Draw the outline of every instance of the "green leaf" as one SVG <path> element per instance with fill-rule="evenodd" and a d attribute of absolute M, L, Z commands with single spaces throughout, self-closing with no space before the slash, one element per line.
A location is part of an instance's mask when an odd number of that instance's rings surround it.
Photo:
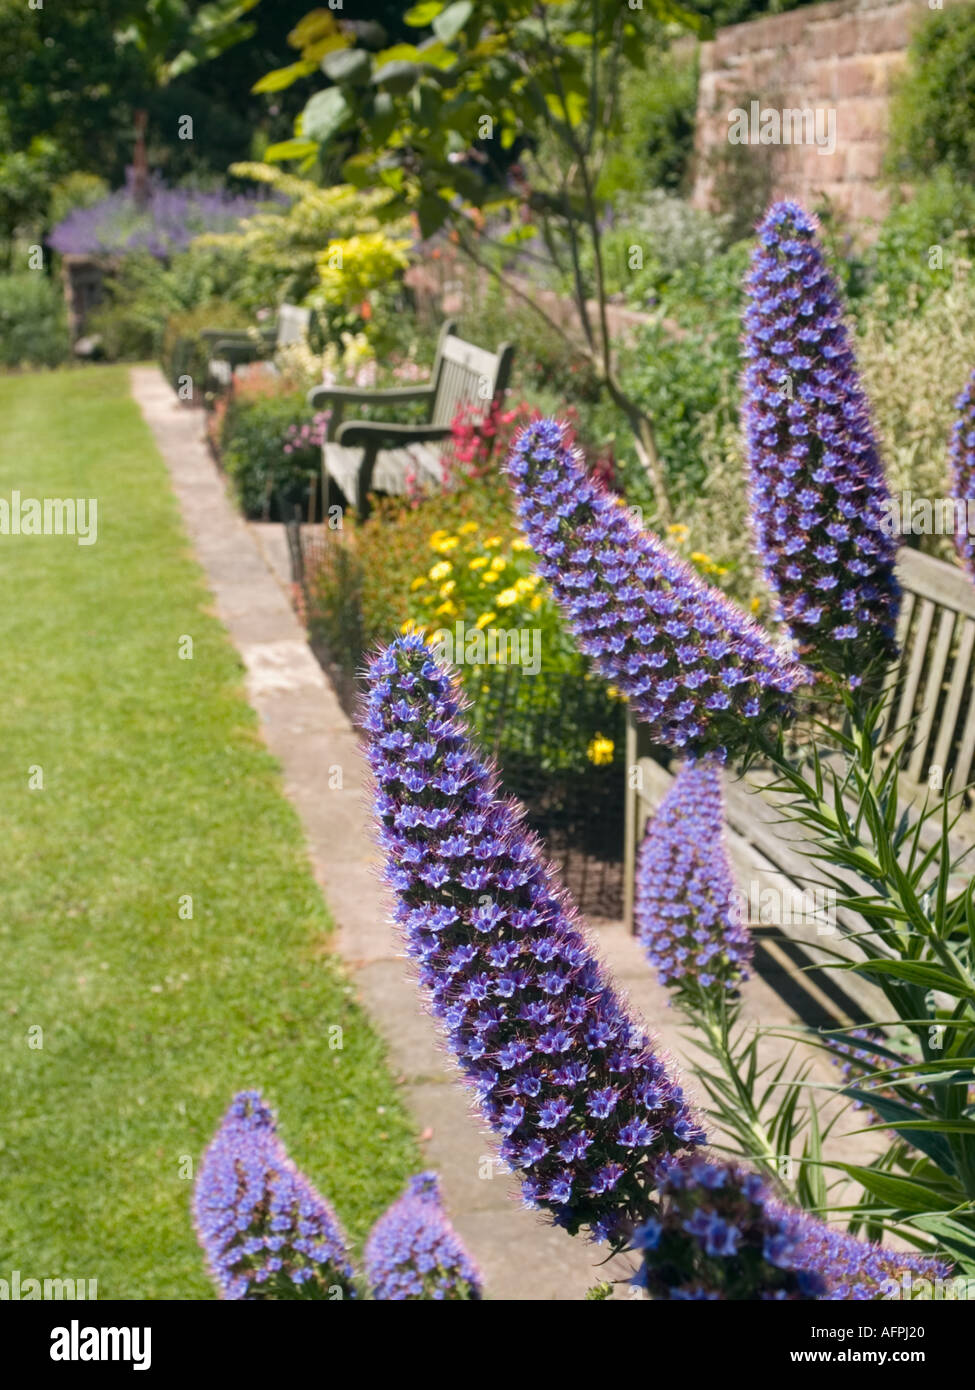
<path fill-rule="evenodd" d="M 443 225 L 450 213 L 450 206 L 444 199 L 435 194 L 427 193 L 420 198 L 417 208 L 421 237 L 425 239 L 434 234 Z"/>
<path fill-rule="evenodd" d="M 293 138 L 288 140 L 269 145 L 264 152 L 264 160 L 270 163 L 296 159 L 302 159 L 317 154 L 318 146 L 316 142 L 300 138 Z"/>
<path fill-rule="evenodd" d="M 880 1172 L 875 1169 L 847 1163 L 837 1163 L 833 1165 L 855 1179 L 870 1193 L 895 1208 L 910 1212 L 951 1211 L 957 1206 L 957 1202 L 950 1201 L 926 1184 Z"/>
<path fill-rule="evenodd" d="M 932 963 L 915 961 L 887 959 L 883 960 L 875 959 L 865 962 L 857 962 L 847 967 L 859 973 L 886 975 L 931 989 L 943 991 L 955 997 L 975 997 L 975 992 L 961 979 L 948 973 Z"/>
<path fill-rule="evenodd" d="M 314 71 L 314 64 L 304 60 L 300 60 L 288 66 L 274 70 L 266 74 L 254 84 L 251 90 L 255 93 L 275 92 L 285 89 L 302 77 Z"/>
<path fill-rule="evenodd" d="M 337 31 L 337 24 L 334 14 L 328 10 L 319 8 L 304 16 L 294 28 L 287 35 L 288 45 L 302 50 L 323 37 L 333 36 Z"/>
<path fill-rule="evenodd" d="M 443 12 L 433 19 L 432 26 L 437 38 L 448 44 L 460 31 L 469 20 L 473 11 L 471 0 L 456 0 L 456 3 L 451 4 Z"/>
<path fill-rule="evenodd" d="M 886 1128 L 893 1128 L 898 1134 L 906 1121 L 916 1118 L 916 1112 L 903 1102 L 872 1092 L 852 1087 L 842 1093 L 869 1107 L 886 1123 Z M 948 1141 L 936 1134 L 923 1132 L 910 1138 L 915 1147 L 933 1161 L 941 1171 L 953 1177 L 956 1173 L 956 1167 Z"/>
<path fill-rule="evenodd" d="M 383 86 L 394 92 L 405 93 L 412 87 L 424 71 L 423 66 L 419 63 L 403 59 L 386 63 L 373 73 L 372 84 Z"/>
<path fill-rule="evenodd" d="M 321 61 L 321 70 L 332 81 L 338 84 L 362 82 L 366 80 L 371 70 L 370 56 L 364 49 L 347 48 L 328 53 Z"/>
<path fill-rule="evenodd" d="M 342 166 L 342 179 L 356 188 L 367 188 L 373 183 L 372 166 L 375 157 L 372 151 L 363 151 L 347 159 Z"/>
<path fill-rule="evenodd" d="M 975 1274 L 975 1231 L 952 1218 L 926 1214 L 912 1218 L 912 1224 L 938 1238 L 940 1243 L 952 1252 L 958 1264 L 965 1273 Z"/>
<path fill-rule="evenodd" d="M 425 0 L 425 3 L 421 3 L 414 6 L 404 14 L 403 19 L 408 26 L 421 28 L 428 27 L 443 9 L 443 0 Z"/>
<path fill-rule="evenodd" d="M 383 145 L 397 125 L 397 114 L 395 104 L 389 92 L 378 92 L 375 97 L 368 127 L 371 140 L 378 146 Z"/>
<path fill-rule="evenodd" d="M 315 93 L 300 114 L 302 137 L 325 144 L 349 122 L 352 112 L 341 89 L 334 87 Z"/>

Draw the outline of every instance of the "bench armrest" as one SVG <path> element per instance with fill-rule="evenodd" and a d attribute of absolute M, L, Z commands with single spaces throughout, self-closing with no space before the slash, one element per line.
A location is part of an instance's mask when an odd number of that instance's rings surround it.
<path fill-rule="evenodd" d="M 350 421 L 340 426 L 334 441 L 345 447 L 364 447 L 374 452 L 383 447 L 400 447 L 414 443 L 436 443 L 450 439 L 452 431 L 449 426 L 414 424 L 395 424 L 380 422 Z"/>
<path fill-rule="evenodd" d="M 338 405 L 353 404 L 391 404 L 425 399 L 432 397 L 434 389 L 429 383 L 395 388 L 368 390 L 350 387 L 321 385 L 313 388 L 308 392 L 307 401 L 309 406 L 314 407 L 333 402 Z"/>
<path fill-rule="evenodd" d="M 240 329 L 230 328 L 201 329 L 197 335 L 201 341 L 207 344 L 226 341 L 245 342 L 274 341 L 275 335 L 273 330 Z"/>
<path fill-rule="evenodd" d="M 268 357 L 273 353 L 274 344 L 246 338 L 228 338 L 216 341 L 210 349 L 211 358 L 229 360 L 234 366 Z"/>

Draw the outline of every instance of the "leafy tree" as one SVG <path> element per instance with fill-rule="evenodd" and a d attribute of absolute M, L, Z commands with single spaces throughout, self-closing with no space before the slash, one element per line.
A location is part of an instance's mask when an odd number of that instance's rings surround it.
<path fill-rule="evenodd" d="M 966 184 L 975 180 L 975 4 L 966 4 L 942 13 L 926 15 L 918 27 L 910 49 L 908 71 L 896 97 L 891 114 L 891 144 L 889 168 L 896 177 L 927 177 L 933 169 L 942 168 Z"/>
<path fill-rule="evenodd" d="M 619 90 L 625 73 L 645 66 L 648 52 L 664 44 L 674 25 L 704 33 L 707 23 L 673 0 L 626 4 L 614 0 L 426 0 L 404 14 L 414 39 L 374 51 L 329 11 L 320 9 L 306 16 L 289 37 L 300 59 L 262 80 L 281 88 L 320 69 L 329 82 L 313 93 L 297 121 L 294 139 L 269 149 L 266 158 L 316 160 L 323 148 L 348 151 L 343 178 L 360 185 L 377 184 L 393 190 L 392 212 L 413 211 L 424 239 L 445 230 L 462 253 L 576 345 L 632 428 L 638 454 L 649 475 L 662 517 L 669 516 L 669 501 L 652 422 L 620 380 L 609 327 L 602 243 L 606 204 L 599 191 L 601 174 L 625 126 Z M 570 276 L 576 321 L 575 333 L 511 274 L 518 253 L 531 240 L 544 249 L 539 253 Z"/>

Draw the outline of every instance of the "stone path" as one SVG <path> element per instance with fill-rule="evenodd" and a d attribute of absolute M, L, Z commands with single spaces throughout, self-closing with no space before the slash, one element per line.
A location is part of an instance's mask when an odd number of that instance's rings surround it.
<path fill-rule="evenodd" d="M 186 529 L 214 597 L 216 610 L 246 666 L 248 696 L 260 718 L 264 740 L 281 765 L 285 790 L 302 819 L 312 866 L 338 930 L 332 944 L 346 965 L 363 1004 L 388 1047 L 391 1065 L 422 1135 L 427 1164 L 440 1171 L 452 1219 L 480 1265 L 490 1297 L 525 1300 L 577 1299 L 599 1277 L 594 1249 L 546 1225 L 512 1196 L 513 1180 L 505 1175 L 484 1178 L 493 1149 L 437 1040 L 434 1024 L 421 1010 L 393 930 L 378 873 L 379 861 L 369 830 L 364 767 L 351 726 L 309 647 L 289 601 L 281 528 L 249 525 L 239 515 L 203 440 L 203 411 L 182 408 L 156 368 L 135 368 L 131 387 L 170 473 Z M 665 991 L 657 987 L 634 939 L 618 924 L 606 923 L 596 933 L 598 950 L 666 1050 L 687 1053 Z M 761 979 L 750 981 L 746 998 L 746 1015 L 763 1022 L 794 1022 L 779 996 Z M 851 1141 L 844 1156 L 866 1158 L 863 1140 Z M 828 1067 L 820 1074 L 836 1079 Z"/>

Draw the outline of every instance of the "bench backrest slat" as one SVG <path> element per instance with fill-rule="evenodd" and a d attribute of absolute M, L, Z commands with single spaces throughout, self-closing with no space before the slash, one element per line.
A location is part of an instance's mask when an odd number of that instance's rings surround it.
<path fill-rule="evenodd" d="M 450 426 L 461 407 L 467 404 L 478 405 L 486 413 L 492 402 L 500 398 L 507 386 L 512 350 L 509 345 L 503 343 L 495 353 L 467 342 L 448 331 L 441 337 L 434 377 L 435 392 L 431 413 L 431 423 L 440 426 Z"/>
<path fill-rule="evenodd" d="M 909 548 L 901 548 L 897 570 L 904 590 L 898 632 L 900 655 L 888 673 L 886 684 L 894 697 L 886 733 L 895 738 L 911 727 L 911 740 L 902 757 L 905 778 L 919 786 L 930 781 L 935 795 L 950 785 L 958 791 L 971 781 L 975 742 L 975 700 L 973 694 L 975 639 L 975 586 L 962 569 Z"/>
<path fill-rule="evenodd" d="M 282 304 L 278 309 L 276 342 L 278 347 L 287 346 L 304 341 L 308 332 L 311 316 L 310 309 L 290 304 Z"/>

